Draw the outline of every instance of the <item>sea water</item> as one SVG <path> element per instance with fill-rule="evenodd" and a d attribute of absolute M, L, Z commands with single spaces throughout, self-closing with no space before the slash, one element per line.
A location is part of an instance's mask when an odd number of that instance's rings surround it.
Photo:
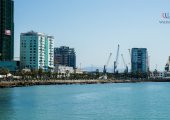
<path fill-rule="evenodd" d="M 82 85 L 54 85 L 25 87 L 11 88 L 0 89 L 0 120 L 170 120 L 170 83 L 153 83 L 147 83 L 126 83 L 104 84 Z"/>

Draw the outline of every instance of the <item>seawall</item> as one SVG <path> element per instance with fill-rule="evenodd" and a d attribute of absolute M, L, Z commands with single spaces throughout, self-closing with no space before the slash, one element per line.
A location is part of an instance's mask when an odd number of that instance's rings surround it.
<path fill-rule="evenodd" d="M 17 87 L 32 86 L 37 85 L 62 85 L 66 84 L 64 85 L 75 84 L 97 84 L 112 83 L 128 83 L 143 82 L 170 82 L 170 80 L 157 80 L 159 79 L 155 80 L 137 80 L 139 79 L 135 80 L 100 80 L 96 79 L 98 80 L 46 80 L 48 81 L 41 80 L 37 80 L 21 81 L 22 80 L 18 81 L 1 81 L 0 84 L 0 88 L 4 88 Z"/>

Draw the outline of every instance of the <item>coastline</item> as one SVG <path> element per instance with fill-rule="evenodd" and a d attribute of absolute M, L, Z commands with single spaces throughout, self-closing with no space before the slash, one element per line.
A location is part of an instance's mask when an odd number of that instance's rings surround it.
<path fill-rule="evenodd" d="M 30 81 L 30 80 L 28 81 L 4 81 L 0 82 L 0 88 L 4 88 L 17 87 L 31 86 L 40 85 L 62 85 L 77 84 L 97 84 L 112 83 L 119 83 L 117 82 L 122 83 L 126 81 L 114 80 L 46 80 L 48 81 L 40 80 L 34 80 Z M 126 82 L 128 82 L 127 80 Z"/>
<path fill-rule="evenodd" d="M 157 79 L 155 80 L 147 80 L 149 79 L 145 80 L 146 79 L 138 80 L 127 80 L 129 79 L 125 80 L 102 80 L 96 79 L 94 80 L 46 80 L 48 81 L 41 80 L 21 81 L 1 81 L 0 84 L 0 88 L 5 88 L 20 87 L 32 86 L 39 85 L 63 85 L 78 84 L 98 84 L 113 83 L 129 83 L 144 82 L 170 82 L 170 80 Z"/>

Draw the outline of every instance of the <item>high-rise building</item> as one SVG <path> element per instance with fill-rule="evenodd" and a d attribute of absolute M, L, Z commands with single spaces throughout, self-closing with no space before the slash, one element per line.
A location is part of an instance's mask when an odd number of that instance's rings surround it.
<path fill-rule="evenodd" d="M 25 33 L 21 33 L 20 38 L 20 66 L 23 70 L 23 68 L 34 69 L 38 69 L 43 68 L 41 69 L 47 70 L 54 67 L 54 38 L 55 37 L 44 34 L 32 31 Z"/>
<path fill-rule="evenodd" d="M 0 61 L 9 61 L 13 60 L 14 56 L 14 4 L 13 0 L 0 0 Z"/>
<path fill-rule="evenodd" d="M 76 68 L 76 56 L 74 48 L 70 48 L 65 46 L 61 46 L 60 48 L 54 48 L 54 62 L 55 66 L 57 64 L 68 66 L 75 68 Z"/>
<path fill-rule="evenodd" d="M 148 53 L 146 48 L 132 48 L 131 55 L 131 71 L 134 73 L 147 73 L 148 71 Z"/>

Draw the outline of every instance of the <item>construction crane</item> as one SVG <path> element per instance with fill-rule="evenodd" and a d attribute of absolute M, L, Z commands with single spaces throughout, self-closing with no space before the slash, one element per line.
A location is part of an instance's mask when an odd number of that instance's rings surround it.
<path fill-rule="evenodd" d="M 110 59 L 112 55 L 112 53 L 110 53 L 109 57 L 105 65 L 104 66 L 103 72 L 105 75 L 107 71 L 107 67 L 109 63 Z"/>
<path fill-rule="evenodd" d="M 167 71 L 169 71 L 170 61 L 170 55 L 169 58 L 165 66 L 165 71 L 169 72 Z"/>
<path fill-rule="evenodd" d="M 118 43 L 117 55 L 116 56 L 116 60 L 114 62 L 114 73 L 118 72 L 117 68 L 118 64 L 119 52 L 119 45 Z"/>
<path fill-rule="evenodd" d="M 103 76 L 99 77 L 99 79 L 107 79 L 107 67 L 110 61 L 112 54 L 111 52 L 106 63 L 104 66 L 103 71 Z"/>
<path fill-rule="evenodd" d="M 131 51 L 132 50 L 128 49 L 130 58 L 129 66 L 131 66 Z"/>
<path fill-rule="evenodd" d="M 130 57 L 131 59 L 131 51 L 132 50 L 128 49 Z"/>
<path fill-rule="evenodd" d="M 128 73 L 128 67 L 123 56 L 123 54 L 121 54 L 122 58 L 125 68 L 124 73 Z"/>

